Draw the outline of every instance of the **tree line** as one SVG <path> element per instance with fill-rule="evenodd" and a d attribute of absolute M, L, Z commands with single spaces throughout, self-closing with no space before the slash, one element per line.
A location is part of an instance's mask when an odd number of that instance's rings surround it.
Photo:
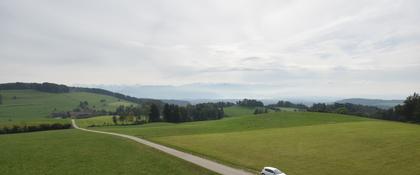
<path fill-rule="evenodd" d="M 136 124 L 142 124 L 146 122 L 147 122 L 145 118 L 142 117 L 144 116 L 148 116 L 150 112 L 151 106 L 157 106 L 154 104 L 149 105 L 143 104 L 145 105 L 132 106 L 134 105 L 126 106 L 119 106 L 113 114 L 113 120 L 114 124 L 125 124 L 129 123 Z"/>
<path fill-rule="evenodd" d="M 2 128 L 0 128 L 0 134 L 8 134 L 15 133 L 28 132 L 43 131 L 50 130 L 67 129 L 71 128 L 71 124 L 66 123 L 68 124 L 55 123 L 51 124 L 45 123 L 44 124 L 32 125 L 24 125 L 22 126 L 18 125 L 14 125 L 10 127 L 6 126 L 5 126 Z"/>
<path fill-rule="evenodd" d="M 276 106 L 279 107 L 287 107 L 292 108 L 303 109 L 307 109 L 308 107 L 306 105 L 302 104 L 296 104 L 289 101 L 283 101 L 281 100 L 277 102 Z"/>
<path fill-rule="evenodd" d="M 113 120 L 114 124 L 118 124 L 119 121 L 120 124 L 129 123 L 162 122 L 162 121 L 174 123 L 187 122 L 192 121 L 213 120 L 220 119 L 224 117 L 224 112 L 223 107 L 218 107 L 221 105 L 217 103 L 203 103 L 194 105 L 180 106 L 172 104 L 166 104 L 161 108 L 156 104 L 152 104 L 137 106 L 119 106 L 113 114 L 114 115 Z"/>
<path fill-rule="evenodd" d="M 407 122 L 413 122 L 420 123 L 420 97 L 418 93 L 414 93 L 413 95 L 408 96 L 402 105 L 398 105 L 393 108 L 387 110 L 376 107 L 346 103 L 345 104 L 337 103 L 332 104 L 318 103 L 312 105 L 307 111 L 320 112 L 336 113 L 343 114 L 354 115 L 364 117 L 382 119 L 387 120 Z"/>
<path fill-rule="evenodd" d="M 233 106 L 235 105 L 235 103 L 229 102 L 216 102 L 215 104 L 220 108 L 221 108 L 224 107 L 222 108 Z"/>
<path fill-rule="evenodd" d="M 262 107 L 257 107 L 254 111 L 253 115 L 254 114 L 255 115 L 259 114 L 268 113 L 268 108 Z"/>
<path fill-rule="evenodd" d="M 336 113 L 343 114 L 352 115 L 371 118 L 381 118 L 381 112 L 384 110 L 377 107 L 361 105 L 357 104 L 345 103 L 335 103 L 331 104 L 319 103 L 315 103 L 317 104 L 313 104 L 309 109 L 308 107 L 308 111 L 315 112 L 319 112 Z"/>
<path fill-rule="evenodd" d="M 238 101 L 237 100 L 237 105 L 247 107 L 264 107 L 264 106 L 263 102 L 253 99 L 246 99 L 245 97 L 245 99 Z"/>
<path fill-rule="evenodd" d="M 410 122 L 414 122 L 419 123 L 420 121 L 420 97 L 418 93 L 414 93 L 414 94 L 406 98 L 402 105 L 398 105 L 391 109 L 385 111 L 382 115 L 384 119 L 391 120 L 401 121 Z"/>
<path fill-rule="evenodd" d="M 70 88 L 68 86 L 64 85 L 57 84 L 51 83 L 46 82 L 41 84 L 39 83 L 25 83 L 18 82 L 14 83 L 8 83 L 0 84 L 0 90 L 18 90 L 31 89 L 40 91 L 44 92 L 57 93 L 66 93 L 70 92 Z"/>
<path fill-rule="evenodd" d="M 165 104 L 162 111 L 163 119 L 164 121 L 176 123 L 193 121 L 214 120 L 220 119 L 224 117 L 224 111 L 223 107 L 219 107 L 218 104 L 212 103 L 201 103 L 201 104 L 182 106 L 175 105 Z"/>

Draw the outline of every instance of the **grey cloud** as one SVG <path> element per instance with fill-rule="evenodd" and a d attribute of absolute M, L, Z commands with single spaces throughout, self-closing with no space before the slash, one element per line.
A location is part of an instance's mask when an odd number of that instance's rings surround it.
<path fill-rule="evenodd" d="M 269 0 L 265 1 L 254 0 L 232 1 L 215 0 L 211 1 L 184 0 L 178 1 L 163 0 L 149 1 L 142 0 L 102 1 L 96 0 L 50 1 L 43 0 L 35 1 L 14 0 L 0 2 L 0 59 L 2 66 L 0 70 L 0 82 L 21 81 L 50 81 L 62 83 L 141 84 L 186 84 L 199 82 L 210 83 L 232 82 L 237 83 L 280 84 L 287 82 L 284 92 L 293 93 L 319 82 L 309 93 L 339 94 L 343 90 L 350 94 L 349 88 L 357 89 L 359 85 L 345 83 L 359 81 L 372 82 L 372 93 L 402 93 L 403 90 L 420 88 L 415 76 L 409 76 L 419 73 L 416 66 L 406 66 L 420 64 L 419 54 L 420 42 L 420 19 L 419 2 L 414 0 L 402 0 L 394 1 L 386 0 L 370 1 L 366 0 L 344 1 L 329 0 L 309 1 L 294 0 L 284 1 Z M 330 86 L 322 82 L 332 82 L 336 89 L 323 90 Z M 251 90 L 257 95 L 258 87 Z M 380 88 L 385 85 L 390 88 Z"/>

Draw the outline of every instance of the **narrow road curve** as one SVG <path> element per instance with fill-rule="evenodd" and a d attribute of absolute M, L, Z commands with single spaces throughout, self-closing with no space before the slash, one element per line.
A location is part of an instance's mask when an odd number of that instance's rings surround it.
<path fill-rule="evenodd" d="M 137 142 L 151 147 L 159 150 L 166 153 L 187 161 L 215 172 L 224 175 L 253 175 L 253 174 L 242 170 L 233 168 L 213 161 L 209 160 L 187 153 L 176 150 L 165 146 L 148 141 L 140 138 L 123 134 L 114 133 L 110 132 L 107 132 L 92 130 L 87 129 L 78 127 L 74 119 L 72 119 L 72 124 L 74 128 L 85 131 L 90 132 L 105 134 L 117 136 L 127 138 L 133 140 Z"/>

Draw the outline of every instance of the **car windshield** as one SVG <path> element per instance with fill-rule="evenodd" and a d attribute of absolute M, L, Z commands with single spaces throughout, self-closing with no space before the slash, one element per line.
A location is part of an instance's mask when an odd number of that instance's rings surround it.
<path fill-rule="evenodd" d="M 279 171 L 281 170 L 275 169 L 273 170 L 275 174 L 281 174 L 283 172 Z"/>

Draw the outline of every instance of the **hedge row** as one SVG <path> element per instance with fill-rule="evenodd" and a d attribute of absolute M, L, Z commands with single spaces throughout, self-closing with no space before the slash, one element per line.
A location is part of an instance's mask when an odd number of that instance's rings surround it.
<path fill-rule="evenodd" d="M 67 129 L 71 128 L 71 124 L 67 124 L 56 123 L 52 124 L 48 124 L 30 125 L 23 125 L 25 126 L 14 125 L 11 127 L 4 126 L 3 128 L 0 128 L 0 134 L 6 134 L 17 133 L 28 132 L 43 131 L 50 130 Z"/>

